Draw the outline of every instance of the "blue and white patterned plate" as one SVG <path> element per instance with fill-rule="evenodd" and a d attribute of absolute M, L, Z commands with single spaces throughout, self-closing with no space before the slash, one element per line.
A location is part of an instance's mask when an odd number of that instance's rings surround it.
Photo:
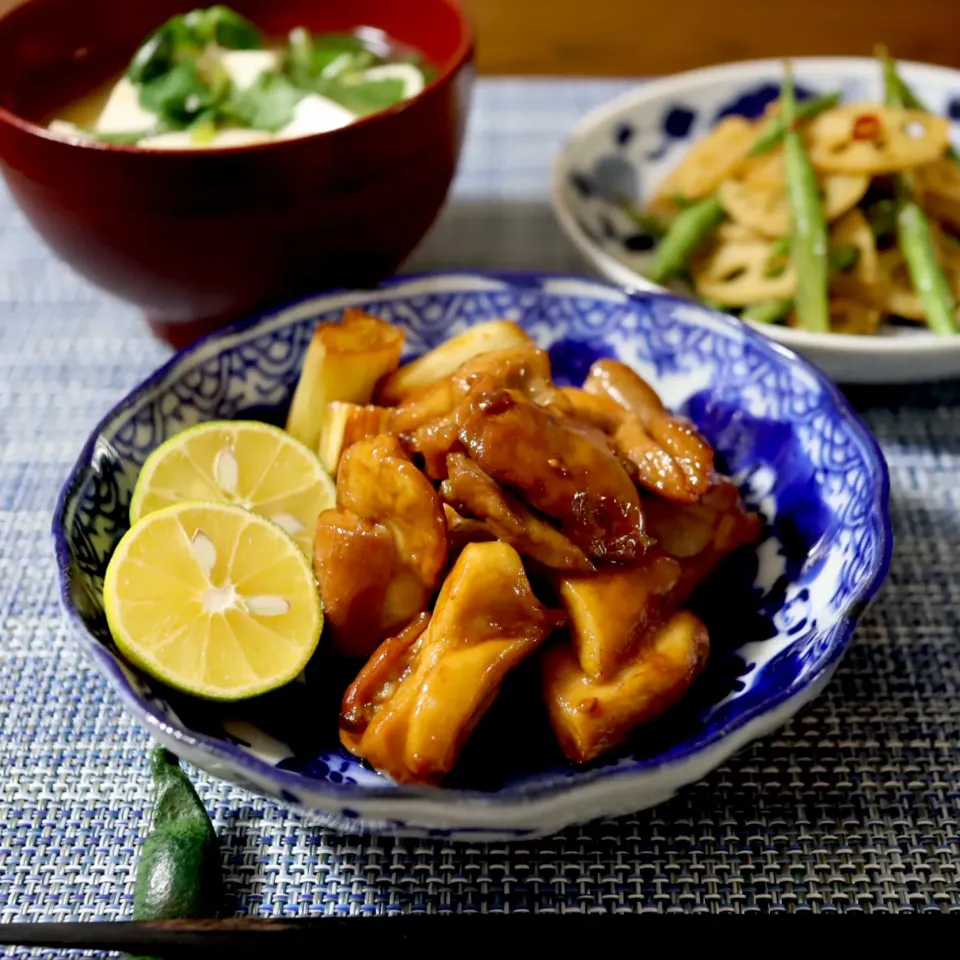
<path fill-rule="evenodd" d="M 561 226 L 585 256 L 605 276 L 629 289 L 662 290 L 640 276 L 654 242 L 622 211 L 621 197 L 640 205 L 691 147 L 723 117 L 734 114 L 756 119 L 778 95 L 784 65 L 779 60 L 736 63 L 687 72 L 645 84 L 590 113 L 577 125 L 553 166 L 552 202 Z M 817 334 L 782 326 L 757 324 L 756 329 L 799 352 L 840 382 L 861 383 L 913 382 L 960 376 L 960 335 L 944 339 L 921 329 L 891 328 L 876 336 Z M 882 78 L 879 62 L 868 58 L 798 58 L 792 61 L 800 97 L 841 90 L 845 102 L 882 101 Z M 960 70 L 903 62 L 899 71 L 929 109 L 954 121 L 953 141 L 960 147 Z"/>
<path fill-rule="evenodd" d="M 336 827 L 477 840 L 531 837 L 602 816 L 622 814 L 661 802 L 701 777 L 749 741 L 776 728 L 823 688 L 845 650 L 857 619 L 883 579 L 891 550 L 887 473 L 880 449 L 837 391 L 808 364 L 726 317 L 666 295 L 630 295 L 601 283 L 563 276 L 462 273 L 395 279 L 376 291 L 326 293 L 243 323 L 183 351 L 116 406 L 90 437 L 61 495 L 53 524 L 65 611 L 79 641 L 133 714 L 160 740 L 195 765 Z M 127 527 L 127 509 L 138 471 L 151 450 L 180 429 L 210 418 L 254 417 L 282 423 L 313 327 L 354 304 L 406 328 L 409 357 L 478 322 L 500 317 L 514 318 L 549 348 L 558 382 L 579 383 L 594 358 L 614 355 L 631 364 L 655 385 L 667 403 L 688 413 L 716 447 L 722 467 L 738 479 L 746 498 L 769 521 L 760 547 L 732 559 L 696 603 L 710 629 L 714 649 L 704 678 L 672 716 L 638 733 L 625 749 L 580 769 L 563 762 L 545 724 L 538 695 L 523 696 L 530 678 L 521 669 L 474 735 L 450 785 L 440 789 L 398 786 L 378 776 L 338 746 L 336 716 L 346 679 L 317 657 L 304 682 L 243 706 L 208 705 L 167 691 L 124 664 L 110 640 L 102 610 L 102 579 L 110 553 Z"/>

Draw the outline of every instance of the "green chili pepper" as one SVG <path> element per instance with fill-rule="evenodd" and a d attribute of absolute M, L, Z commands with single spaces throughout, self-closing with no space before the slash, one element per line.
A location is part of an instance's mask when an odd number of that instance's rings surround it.
<path fill-rule="evenodd" d="M 156 796 L 151 830 L 143 846 L 135 885 L 133 920 L 194 919 L 215 916 L 219 905 L 221 883 L 219 851 L 215 831 L 203 805 L 175 756 L 160 746 L 152 752 L 151 764 Z"/>
<path fill-rule="evenodd" d="M 677 216 L 663 240 L 658 247 L 646 272 L 646 277 L 655 283 L 662 283 L 679 272 L 695 249 L 725 220 L 726 214 L 718 196 L 714 194 L 682 210 Z"/>
<path fill-rule="evenodd" d="M 958 306 L 948 281 L 940 266 L 929 222 L 921 206 L 916 202 L 906 178 L 900 175 L 895 178 L 896 192 L 896 229 L 898 245 L 905 258 L 912 285 L 921 300 L 929 329 L 937 335 L 952 335 L 958 333 Z M 903 108 L 906 102 L 905 85 L 897 73 L 895 63 L 883 47 L 877 49 L 884 65 L 885 105 L 890 108 Z"/>
<path fill-rule="evenodd" d="M 749 151 L 748 156 L 759 156 L 770 152 L 782 143 L 786 129 L 786 117 L 782 114 L 772 118 L 767 122 Z M 812 97 L 796 105 L 796 122 L 802 122 L 813 118 L 837 105 L 842 100 L 842 93 L 838 92 Z"/>
<path fill-rule="evenodd" d="M 785 123 L 784 144 L 786 185 L 792 216 L 791 250 L 793 263 L 797 273 L 796 311 L 799 326 L 814 332 L 830 332 L 828 293 L 827 229 L 818 190 L 817 180 L 797 127 L 797 114 L 791 68 L 787 65 L 782 88 L 783 116 Z"/>
<path fill-rule="evenodd" d="M 751 304 L 741 312 L 741 320 L 767 324 L 776 323 L 788 316 L 794 305 L 793 300 L 769 300 Z"/>

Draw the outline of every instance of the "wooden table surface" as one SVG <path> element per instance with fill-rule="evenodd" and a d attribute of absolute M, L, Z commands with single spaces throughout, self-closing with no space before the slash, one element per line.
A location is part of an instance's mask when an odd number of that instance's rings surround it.
<path fill-rule="evenodd" d="M 620 76 L 664 74 L 732 60 L 800 55 L 869 55 L 877 42 L 885 42 L 897 57 L 960 67 L 960 0 L 684 0 L 463 0 L 477 26 L 479 69 L 486 74 L 515 74 Z"/>
<path fill-rule="evenodd" d="M 960 67 L 960 0 L 665 0 L 461 0 L 474 22 L 478 38 L 479 72 L 490 75 L 645 76 L 664 74 L 727 61 L 766 57 L 814 55 L 869 55 L 877 42 L 885 42 L 897 57 Z M 24 0 L 0 0 L 0 14 L 18 4 Z M 185 0 L 184 9 L 207 4 L 213 0 Z"/>

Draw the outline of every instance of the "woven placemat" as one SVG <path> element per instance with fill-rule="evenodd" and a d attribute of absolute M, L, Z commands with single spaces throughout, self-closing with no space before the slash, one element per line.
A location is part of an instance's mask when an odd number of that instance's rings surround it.
<path fill-rule="evenodd" d="M 860 627 L 853 648 L 823 697 L 777 734 L 750 748 L 681 797 L 653 811 L 568 831 L 552 839 L 506 846 L 341 837 L 305 827 L 271 803 L 198 774 L 197 781 L 222 837 L 229 910 L 267 915 L 555 911 L 599 912 L 960 911 L 960 622 L 960 585 L 954 571 L 960 536 L 960 384 L 939 387 L 858 391 L 851 396 L 876 432 L 891 466 L 896 549 L 887 585 Z M 148 814 L 147 737 L 127 716 L 67 633 L 58 609 L 49 523 L 58 487 L 95 420 L 166 355 L 131 311 L 91 290 L 45 252 L 5 194 L 0 194 L 0 738 L 0 921 L 117 918 L 130 914 L 135 861 Z M 624 88 L 616 83 L 486 81 L 479 86 L 463 167 L 452 202 L 410 269 L 467 266 L 526 267 L 587 272 L 554 224 L 545 198 L 550 162 L 566 131 L 584 110 Z"/>

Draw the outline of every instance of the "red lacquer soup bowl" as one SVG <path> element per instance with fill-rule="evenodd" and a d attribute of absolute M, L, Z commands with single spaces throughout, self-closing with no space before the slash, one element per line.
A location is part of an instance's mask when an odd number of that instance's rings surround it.
<path fill-rule="evenodd" d="M 0 166 L 14 196 L 37 231 L 61 257 L 94 284 L 142 308 L 155 329 L 178 344 L 243 315 L 317 289 L 372 285 L 393 271 L 424 236 L 443 203 L 457 163 L 473 76 L 473 47 L 470 27 L 455 0 L 235 0 L 230 5 L 270 35 L 283 35 L 298 25 L 317 32 L 372 27 L 421 52 L 436 69 L 436 77 L 419 96 L 342 129 L 303 138 L 240 148 L 196 151 L 152 151 L 112 144 L 67 142 L 48 133 L 41 124 L 51 114 L 121 71 L 144 38 L 169 17 L 205 3 L 180 0 L 29 0 L 0 19 Z"/>

